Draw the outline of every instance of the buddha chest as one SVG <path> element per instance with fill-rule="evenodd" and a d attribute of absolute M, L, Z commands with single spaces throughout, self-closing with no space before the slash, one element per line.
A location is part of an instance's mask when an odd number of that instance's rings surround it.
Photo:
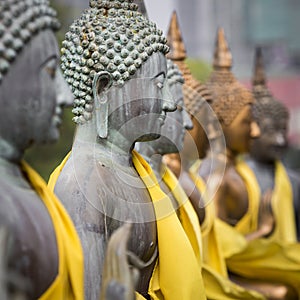
<path fill-rule="evenodd" d="M 30 299 L 34 299 L 38 298 L 47 290 L 54 280 L 58 272 L 58 256 L 56 238 L 52 221 L 46 208 L 41 200 L 34 190 L 5 183 L 0 181 L 1 199 L 0 203 L 1 209 L 1 225 L 7 226 L 12 242 L 9 246 L 8 253 L 8 265 L 9 271 L 14 272 L 22 278 L 26 280 L 27 293 Z"/>

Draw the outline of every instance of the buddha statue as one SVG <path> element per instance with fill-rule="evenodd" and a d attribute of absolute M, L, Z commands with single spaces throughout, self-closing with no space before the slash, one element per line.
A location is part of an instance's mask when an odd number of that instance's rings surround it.
<path fill-rule="evenodd" d="M 130 0 L 115 0 L 103 1 L 90 1 L 90 7 L 72 24 L 63 44 L 62 66 L 67 82 L 71 85 L 74 96 L 74 120 L 77 124 L 72 151 L 52 175 L 49 184 L 65 205 L 75 224 L 83 246 L 85 261 L 85 297 L 92 300 L 99 299 L 104 257 L 109 239 L 114 231 L 126 223 L 132 223 L 131 233 L 128 242 L 128 252 L 132 253 L 130 263 L 139 270 L 140 275 L 136 287 L 138 297 L 161 299 L 192 299 L 192 295 L 204 294 L 196 280 L 189 280 L 191 276 L 201 276 L 195 268 L 193 252 L 168 197 L 161 191 L 150 167 L 137 152 L 133 151 L 135 142 L 144 142 L 158 138 L 161 133 L 161 127 L 166 117 L 166 112 L 175 110 L 176 106 L 171 98 L 166 80 L 167 66 L 165 55 L 169 49 L 161 31 L 138 11 L 137 5 Z M 178 253 L 179 249 L 185 253 L 183 259 L 178 262 Z M 170 231 L 177 232 L 172 238 L 165 235 Z M 176 249 L 174 253 L 169 254 L 169 247 Z M 157 201 L 165 205 L 154 205 Z M 164 198 L 162 203 L 156 198 Z"/>
<path fill-rule="evenodd" d="M 235 161 L 238 155 L 249 150 L 251 138 L 257 137 L 260 133 L 257 125 L 252 119 L 251 109 L 254 99 L 251 92 L 242 86 L 235 78 L 230 70 L 232 65 L 232 57 L 230 52 L 222 29 L 218 29 L 213 66 L 213 71 L 206 84 L 211 93 L 213 98 L 212 107 L 221 125 L 226 143 L 225 153 L 220 153 L 219 159 L 222 159 L 221 154 L 225 155 L 224 160 L 226 160 L 226 167 L 223 182 L 218 191 L 221 197 L 222 193 L 223 185 L 229 189 L 231 180 L 239 180 L 235 170 Z M 224 221 L 234 226 L 247 210 L 247 199 L 240 196 L 246 194 L 245 189 L 233 188 L 230 190 L 228 199 L 219 200 L 217 195 L 215 201 L 217 208 L 217 215 Z M 210 173 L 204 174 L 208 170 L 205 166 L 206 162 L 204 161 L 199 171 L 202 178 L 207 179 Z M 236 207 L 234 199 L 240 199 L 241 204 Z M 243 186 L 241 178 L 239 186 Z M 226 177 L 227 171 L 230 176 Z M 224 182 L 229 179 L 229 183 Z"/>
<path fill-rule="evenodd" d="M 192 122 L 185 108 L 183 100 L 183 93 L 182 88 L 184 81 L 182 74 L 176 64 L 168 59 L 168 69 L 167 78 L 171 93 L 177 106 L 177 110 L 174 112 L 168 113 L 164 124 L 162 127 L 161 136 L 159 139 L 145 143 L 138 143 L 136 146 L 139 153 L 143 155 L 150 164 L 158 179 L 159 179 L 159 183 L 163 191 L 168 194 L 178 215 L 180 214 L 179 208 L 182 203 L 182 200 L 177 200 L 172 193 L 173 192 L 169 185 L 165 181 L 166 177 L 163 176 L 168 172 L 167 167 L 163 161 L 163 156 L 169 154 L 178 153 L 182 150 L 185 133 L 186 130 L 189 130 L 193 128 Z"/>
<path fill-rule="evenodd" d="M 164 155 L 172 153 L 177 153 L 182 150 L 184 143 L 184 134 L 186 130 L 190 130 L 193 123 L 189 119 L 189 115 L 185 109 L 183 101 L 178 90 L 176 92 L 176 86 L 181 86 L 178 80 L 175 85 L 171 86 L 171 91 L 178 106 L 177 111 L 167 114 L 166 121 L 162 128 L 162 133 L 160 139 L 147 143 L 139 143 L 137 146 L 141 154 L 143 154 L 150 163 L 157 177 L 160 178 L 159 182 L 162 189 L 170 198 L 180 220 L 197 256 L 198 263 L 202 273 L 205 292 L 207 299 L 264 299 L 262 295 L 242 288 L 229 281 L 218 274 L 203 261 L 203 246 L 199 218 L 192 204 L 175 175 L 167 166 L 164 162 Z M 176 69 L 170 61 L 168 65 Z"/>
<path fill-rule="evenodd" d="M 187 56 L 176 12 L 174 11 L 170 21 L 168 33 L 168 44 L 170 48 L 170 52 L 166 55 L 170 59 L 178 66 L 183 75 L 185 82 L 183 86 L 183 93 L 186 110 L 189 114 L 193 124 L 193 128 L 184 134 L 184 146 L 180 153 L 172 153 L 164 155 L 164 161 L 178 178 L 183 188 L 189 197 L 199 217 L 200 222 L 203 222 L 205 211 L 203 207 L 201 196 L 196 188 L 194 183 L 187 172 L 192 162 L 200 157 L 204 156 L 206 150 L 203 144 L 208 145 L 208 141 L 202 127 L 206 121 L 206 111 L 207 107 L 203 96 L 205 95 L 208 100 L 209 97 L 208 92 L 201 83 L 194 78 L 185 62 Z M 200 136 L 196 141 L 193 136 Z"/>
<path fill-rule="evenodd" d="M 34 144 L 38 144 L 56 140 L 59 135 L 59 128 L 62 109 L 66 99 L 73 99 L 69 88 L 62 78 L 58 65 L 59 57 L 58 47 L 54 33 L 59 27 L 59 23 L 56 17 L 56 13 L 49 5 L 49 0 L 34 0 L 22 1 L 2 1 L 0 8 L 1 23 L 0 28 L 0 101 L 1 105 L 0 150 L 1 228 L 5 229 L 8 234 L 9 245 L 6 260 L 8 274 L 14 274 L 11 279 L 15 285 L 20 277 L 26 284 L 17 287 L 18 292 L 28 299 L 83 299 L 83 261 L 81 245 L 75 229 L 73 223 L 59 201 L 36 172 L 22 159 L 25 151 Z M 9 299 L 14 299 L 15 295 L 8 294 Z"/>
<path fill-rule="evenodd" d="M 260 48 L 257 48 L 256 52 L 253 82 L 253 91 L 256 101 L 253 107 L 253 114 L 256 121 L 261 129 L 261 134 L 259 138 L 253 141 L 250 151 L 250 155 L 246 160 L 248 165 L 252 170 L 254 174 L 253 183 L 262 196 L 270 190 L 273 190 L 271 204 L 275 219 L 275 227 L 272 236 L 279 241 L 296 242 L 299 238 L 299 214 L 300 180 L 296 173 L 284 167 L 281 161 L 283 155 L 288 145 L 288 133 L 289 113 L 287 108 L 279 101 L 274 98 L 267 87 L 266 78 L 264 70 L 262 52 Z"/>
<path fill-rule="evenodd" d="M 213 102 L 212 106 L 221 124 L 226 142 L 226 152 L 218 155 L 217 159 L 226 161 L 225 172 L 220 186 L 216 191 L 214 199 L 215 212 L 219 218 L 216 222 L 216 231 L 221 249 L 226 261 L 226 266 L 230 272 L 230 278 L 244 287 L 254 289 L 260 292 L 269 299 L 296 299 L 296 289 L 299 294 L 296 282 L 299 275 L 299 265 L 296 258 L 296 253 L 298 249 L 298 244 L 287 250 L 265 238 L 271 233 L 274 223 L 268 204 L 270 200 L 269 192 L 264 196 L 262 201 L 264 204 L 259 211 L 260 221 L 256 228 L 248 230 L 250 214 L 248 212 L 253 194 L 241 169 L 239 155 L 250 150 L 250 141 L 259 136 L 260 131 L 252 116 L 252 108 L 254 101 L 252 94 L 239 84 L 230 71 L 232 63 L 232 58 L 222 29 L 219 29 L 217 38 L 214 63 L 214 70 L 206 84 L 213 94 Z M 205 182 L 209 176 L 206 158 L 194 172 Z M 285 255 L 285 251 L 289 251 L 289 256 Z M 291 272 L 289 268 L 293 268 L 295 272 Z M 236 273 L 241 277 L 235 277 Z"/>
<path fill-rule="evenodd" d="M 213 207 L 210 206 L 203 200 L 207 198 L 208 193 L 200 187 L 200 181 L 195 179 L 194 173 L 188 169 L 195 169 L 194 163 L 198 164 L 199 158 L 203 159 L 208 154 L 212 163 L 210 166 L 217 170 L 223 170 L 224 166 L 223 160 L 216 164 L 214 158 L 224 149 L 225 145 L 220 126 L 218 121 L 210 106 L 212 102 L 212 95 L 208 88 L 195 79 L 184 62 L 186 55 L 185 48 L 177 19 L 176 13 L 174 11 L 170 24 L 168 37 L 168 41 L 171 51 L 167 54 L 183 71 L 185 81 L 183 87 L 184 103 L 191 118 L 194 128 L 186 132 L 184 139 L 183 150 L 180 146 L 181 153 L 177 153 L 164 155 L 163 159 L 178 178 L 180 183 L 190 200 L 201 224 L 201 246 L 202 250 L 201 261 L 202 273 L 207 299 L 263 299 L 264 297 L 259 294 L 241 287 L 229 280 L 227 272 L 225 259 L 220 251 L 220 247 L 216 234 L 212 212 Z M 210 176 L 208 185 L 213 189 L 219 184 L 221 176 Z"/>

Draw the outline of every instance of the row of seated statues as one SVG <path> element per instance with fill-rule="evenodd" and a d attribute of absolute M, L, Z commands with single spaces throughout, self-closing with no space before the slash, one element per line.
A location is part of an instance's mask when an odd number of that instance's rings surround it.
<path fill-rule="evenodd" d="M 261 49 L 256 51 L 251 92 L 238 81 L 232 72 L 232 55 L 222 28 L 217 31 L 212 73 L 204 84 L 194 78 L 186 63 L 187 55 L 176 13 L 172 15 L 167 36 L 149 19 L 142 0 L 90 0 L 87 9 L 73 22 L 65 36 L 60 54 L 55 35 L 60 26 L 56 13 L 47 0 L 5 0 L 0 6 L 0 101 L 2 105 L 0 135 L 0 289 L 1 299 L 82 300 L 131 300 L 135 299 L 168 300 L 227 300 L 300 299 L 300 218 L 300 176 L 282 164 L 281 158 L 287 146 L 289 111 L 268 89 Z M 56 141 L 59 137 L 59 129 L 63 107 L 72 105 L 76 127 L 72 149 L 50 176 L 48 184 L 23 160 L 24 152 L 33 145 Z"/>

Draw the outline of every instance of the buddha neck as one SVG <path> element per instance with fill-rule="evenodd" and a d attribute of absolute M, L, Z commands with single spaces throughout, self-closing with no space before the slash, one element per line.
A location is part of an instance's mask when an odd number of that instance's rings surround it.
<path fill-rule="evenodd" d="M 27 181 L 26 181 L 20 168 L 20 162 L 23 156 L 23 152 L 13 146 L 2 139 L 0 139 L 0 178 L 2 178 L 9 182 L 13 185 L 22 187 L 29 188 Z"/>
<path fill-rule="evenodd" d="M 179 162 L 179 164 L 183 170 L 188 171 L 191 165 L 191 163 L 189 159 L 184 155 L 180 155 L 180 153 L 175 153 L 172 155 L 172 159 L 173 159 Z"/>
<path fill-rule="evenodd" d="M 227 148 L 226 149 L 226 144 L 224 139 L 222 135 L 219 136 L 212 139 L 210 137 L 209 142 L 209 148 L 212 149 L 213 149 L 213 153 L 218 154 L 223 154 L 225 153 Z"/>
<path fill-rule="evenodd" d="M 271 159 L 267 159 L 263 157 L 262 157 L 259 155 L 254 155 L 252 152 L 250 155 L 251 157 L 259 166 L 271 169 L 274 168 L 276 160 L 269 158 Z"/>
<path fill-rule="evenodd" d="M 214 134 L 214 136 L 208 136 L 209 143 L 208 150 L 206 155 L 203 159 L 207 158 L 208 156 L 210 159 L 214 159 L 215 157 L 219 160 L 220 159 L 224 161 L 225 163 L 227 160 L 227 155 L 232 158 L 232 151 L 226 147 L 226 143 L 223 134 Z"/>
<path fill-rule="evenodd" d="M 130 143 L 121 135 L 116 134 L 114 137 L 113 141 L 108 138 L 109 139 L 102 139 L 98 138 L 95 148 L 96 152 L 96 154 L 99 154 L 99 158 L 104 158 L 112 161 L 122 166 L 123 167 L 131 167 L 133 166 L 132 161 L 132 151 L 134 148 L 134 143 Z M 117 144 L 114 142 L 115 141 L 120 142 Z"/>
<path fill-rule="evenodd" d="M 24 151 L 19 149 L 10 143 L 5 140 L 0 138 L 0 157 L 1 161 L 4 160 L 8 162 L 15 163 L 15 164 L 19 163 L 23 156 L 24 152 Z"/>
<path fill-rule="evenodd" d="M 260 153 L 252 151 L 250 154 L 250 155 L 258 164 L 263 165 L 270 167 L 274 166 L 276 161 L 276 159 L 272 158 L 268 158 L 268 154 L 262 155 L 265 153 Z"/>
<path fill-rule="evenodd" d="M 159 174 L 161 170 L 162 162 L 162 157 L 163 157 L 156 149 L 151 146 L 151 143 L 143 142 L 142 142 L 138 144 L 138 150 L 145 158 L 150 165 L 153 170 L 156 174 Z"/>
<path fill-rule="evenodd" d="M 116 130 L 109 128 L 108 137 L 104 139 L 98 137 L 95 126 L 94 126 L 93 122 L 88 122 L 87 124 L 79 125 L 76 132 L 75 139 L 73 147 L 79 146 L 80 147 L 84 147 L 84 151 L 90 152 L 91 150 L 96 155 L 96 159 L 99 160 L 103 159 L 107 161 L 112 161 L 124 167 L 132 167 L 132 155 L 131 153 L 134 147 L 134 142 L 128 140 Z"/>
<path fill-rule="evenodd" d="M 226 150 L 226 154 L 225 152 L 226 158 L 226 164 L 229 165 L 234 165 L 236 163 L 236 159 L 238 155 L 235 151 L 232 150 L 227 147 Z"/>

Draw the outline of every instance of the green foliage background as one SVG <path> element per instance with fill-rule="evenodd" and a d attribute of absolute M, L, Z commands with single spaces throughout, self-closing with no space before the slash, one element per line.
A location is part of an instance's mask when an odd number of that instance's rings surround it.
<path fill-rule="evenodd" d="M 72 143 L 75 130 L 75 125 L 72 120 L 72 115 L 71 108 L 69 108 L 64 110 L 63 120 L 61 128 L 61 135 L 59 140 L 56 144 L 50 145 L 36 146 L 28 150 L 25 155 L 25 160 L 47 181 L 51 173 L 62 160 L 72 147 Z M 62 27 L 57 36 L 59 43 L 60 44 L 68 27 L 71 23 L 73 17 L 79 15 L 81 12 L 68 5 L 56 4 L 55 8 L 58 12 L 58 17 L 62 23 Z M 187 63 L 193 75 L 201 81 L 205 81 L 211 70 L 210 66 L 206 63 L 200 60 L 194 59 L 187 59 Z"/>

